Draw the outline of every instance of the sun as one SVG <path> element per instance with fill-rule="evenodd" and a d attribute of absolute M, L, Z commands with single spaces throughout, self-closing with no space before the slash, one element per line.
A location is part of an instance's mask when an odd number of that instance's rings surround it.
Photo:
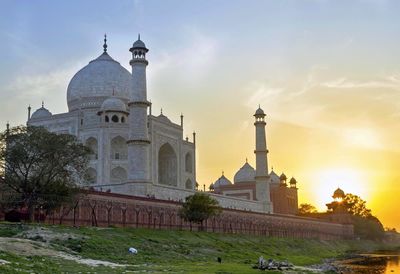
<path fill-rule="evenodd" d="M 318 183 L 314 185 L 314 199 L 315 205 L 319 210 L 323 211 L 327 210 L 325 204 L 331 202 L 333 198 L 332 197 L 333 192 L 338 188 L 340 188 L 346 193 L 350 193 L 355 194 L 360 196 L 364 199 L 368 198 L 367 187 L 366 189 L 367 181 L 363 173 L 355 169 L 347 168 L 331 168 L 329 169 L 324 169 L 316 173 L 316 178 L 313 179 Z"/>

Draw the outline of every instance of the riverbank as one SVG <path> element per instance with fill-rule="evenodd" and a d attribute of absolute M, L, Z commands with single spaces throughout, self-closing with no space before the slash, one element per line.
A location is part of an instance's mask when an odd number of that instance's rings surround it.
<path fill-rule="evenodd" d="M 57 273 L 64 272 L 75 273 L 79 272 L 102 273 L 146 272 L 155 273 L 256 273 L 260 271 L 252 268 L 260 256 L 281 261 L 286 260 L 298 266 L 303 266 L 320 264 L 324 259 L 342 257 L 352 253 L 369 252 L 381 249 L 396 249 L 398 245 L 387 245 L 366 241 L 329 241 L 274 238 L 246 235 L 221 234 L 213 233 L 125 228 L 100 228 L 88 227 L 76 228 L 60 226 L 49 226 L 0 223 L 0 273 L 16 273 L 17 269 L 39 273 Z M 133 247 L 139 251 L 135 256 L 128 252 L 129 247 Z M 219 256 L 223 262 L 216 262 Z"/>

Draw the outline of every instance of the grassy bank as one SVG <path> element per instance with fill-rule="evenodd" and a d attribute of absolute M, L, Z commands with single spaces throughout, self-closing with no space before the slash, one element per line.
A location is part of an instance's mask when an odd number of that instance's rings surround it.
<path fill-rule="evenodd" d="M 287 260 L 297 265 L 307 265 L 319 263 L 322 259 L 340 256 L 349 252 L 360 251 L 368 251 L 387 248 L 376 243 L 355 241 L 329 241 L 271 238 L 243 235 L 234 235 L 199 232 L 151 230 L 145 229 L 121 228 L 76 228 L 55 226 L 20 225 L 16 224 L 0 223 L 0 260 L 7 261 L 0 264 L 0 273 L 13 273 L 29 271 L 29 273 L 58 273 L 62 272 L 75 273 L 81 272 L 102 273 L 128 273 L 132 271 L 159 273 L 163 272 L 182 273 L 259 273 L 251 268 L 259 256 L 281 260 Z M 129 246 L 138 249 L 138 255 L 133 255 L 128 253 Z M 216 262 L 217 257 L 222 257 L 222 265 Z M 101 260 L 92 261 L 83 259 Z"/>

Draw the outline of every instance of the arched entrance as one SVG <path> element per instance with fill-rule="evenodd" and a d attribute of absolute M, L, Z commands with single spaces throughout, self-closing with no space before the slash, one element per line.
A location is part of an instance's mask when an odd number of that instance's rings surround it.
<path fill-rule="evenodd" d="M 174 150 L 170 144 L 167 143 L 163 145 L 160 148 L 158 155 L 158 180 L 159 184 L 174 186 L 177 186 L 177 158 L 176 154 Z"/>

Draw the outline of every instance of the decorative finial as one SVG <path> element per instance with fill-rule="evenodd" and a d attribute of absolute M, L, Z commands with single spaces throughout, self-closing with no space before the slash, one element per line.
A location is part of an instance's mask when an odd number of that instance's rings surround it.
<path fill-rule="evenodd" d="M 273 167 L 272 165 L 271 168 L 272 172 L 274 168 Z"/>
<path fill-rule="evenodd" d="M 222 176 L 224 176 L 224 171 L 222 171 Z"/>
<path fill-rule="evenodd" d="M 42 101 L 42 108 L 44 108 L 44 101 Z"/>
<path fill-rule="evenodd" d="M 246 156 L 246 163 L 248 163 L 248 158 Z"/>
<path fill-rule="evenodd" d="M 138 40 L 140 40 L 140 33 L 138 33 Z"/>
<path fill-rule="evenodd" d="M 28 106 L 29 111 L 31 108 L 30 103 Z"/>
<path fill-rule="evenodd" d="M 163 115 L 163 109 L 161 107 L 161 115 Z"/>
<path fill-rule="evenodd" d="M 260 109 L 260 105 L 259 103 L 259 107 Z"/>
<path fill-rule="evenodd" d="M 107 51 L 107 36 L 108 35 L 104 34 L 104 42 L 103 47 L 105 54 Z"/>

